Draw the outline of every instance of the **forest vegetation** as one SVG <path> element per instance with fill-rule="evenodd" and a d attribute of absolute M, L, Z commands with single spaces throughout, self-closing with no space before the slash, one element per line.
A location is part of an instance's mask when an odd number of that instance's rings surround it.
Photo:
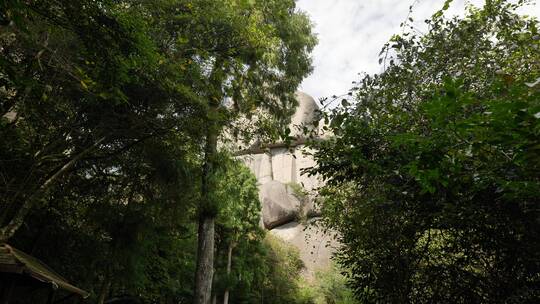
<path fill-rule="evenodd" d="M 524 1 L 487 1 L 483 8 L 470 7 L 464 18 L 445 18 L 444 13 L 452 1 L 446 1 L 443 9 L 426 22 L 430 30 L 422 35 L 408 22 L 403 33 L 395 35 L 381 51 L 381 63 L 386 67 L 382 74 L 364 76 L 352 89 L 350 98 L 339 99 L 342 105 L 324 113 L 328 131 L 334 135 L 330 140 L 313 142 L 317 167 L 310 171 L 324 176 L 327 185 L 319 192 L 325 199 L 323 206 L 326 226 L 337 231 L 343 246 L 337 253 L 337 262 L 349 270 L 346 274 L 360 303 L 535 303 L 540 297 L 540 134 L 540 39 L 537 19 L 515 13 Z"/>
<path fill-rule="evenodd" d="M 486 0 L 484 7 L 469 7 L 464 17 L 449 17 L 444 14 L 453 1 L 449 0 L 426 21 L 427 33 L 419 33 L 409 19 L 402 24 L 402 33 L 394 35 L 380 53 L 381 74 L 363 75 L 345 95 L 321 99 L 320 125 L 327 135 L 323 139 L 305 133 L 317 164 L 304 173 L 323 177 L 325 185 L 318 190 L 323 226 L 339 236 L 334 268 L 317 273 L 314 280 L 305 280 L 298 250 L 260 227 L 261 204 L 255 176 L 235 156 L 238 144 L 293 140 L 287 126 L 296 106 L 295 91 L 313 68 L 310 55 L 317 42 L 310 19 L 290 0 L 0 0 L 0 240 L 37 257 L 90 295 L 86 302 L 102 304 L 116 297 L 130 298 L 133 303 L 163 304 L 182 303 L 350 304 L 371 303 L 535 303 L 540 297 L 540 38 L 538 19 L 516 13 L 526 1 Z M 44 295 L 36 292 L 14 303 L 39 303 Z M 63 303 L 78 303 L 72 297 Z"/>

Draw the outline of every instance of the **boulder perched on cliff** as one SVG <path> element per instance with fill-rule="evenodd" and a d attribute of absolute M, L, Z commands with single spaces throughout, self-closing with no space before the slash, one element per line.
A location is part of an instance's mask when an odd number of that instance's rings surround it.
<path fill-rule="evenodd" d="M 260 186 L 259 196 L 262 203 L 262 216 L 264 225 L 266 229 L 271 229 L 280 225 L 293 221 L 298 217 L 300 208 L 300 201 L 295 196 L 288 192 L 285 185 L 278 181 L 270 181 Z"/>
<path fill-rule="evenodd" d="M 289 125 L 294 142 L 289 146 L 282 142 L 262 144 L 256 142 L 239 157 L 250 169 L 256 177 L 259 185 L 259 196 L 262 206 L 261 225 L 275 235 L 296 247 L 305 266 L 304 276 L 309 279 L 314 278 L 316 272 L 330 266 L 330 258 L 337 244 L 332 233 L 326 231 L 317 225 L 316 217 L 320 216 L 320 210 L 316 203 L 316 190 L 323 184 L 320 176 L 304 174 L 303 170 L 317 165 L 305 143 L 303 130 L 314 131 L 321 136 L 320 130 L 315 122 L 318 118 L 318 105 L 312 97 L 302 92 L 297 92 L 298 105 Z"/>

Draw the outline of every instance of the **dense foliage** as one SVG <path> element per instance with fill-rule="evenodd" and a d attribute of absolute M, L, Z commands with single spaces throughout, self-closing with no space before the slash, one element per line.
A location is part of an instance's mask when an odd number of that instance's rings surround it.
<path fill-rule="evenodd" d="M 414 28 L 394 37 L 380 54 L 386 68 L 382 74 L 365 76 L 352 91 L 352 100 L 345 100 L 326 117 L 331 138 L 313 144 L 319 151 L 315 154 L 318 166 L 312 170 L 327 179 L 327 185 L 322 191 L 326 224 L 339 232 L 343 248 L 338 254 L 338 261 L 349 270 L 348 276 L 358 298 L 365 303 L 535 303 L 540 296 L 540 215 L 538 207 L 540 192 L 540 91 L 537 80 L 540 76 L 540 42 L 537 20 L 515 14 L 518 5 L 503 1 L 487 1 L 483 8 L 471 7 L 464 18 L 445 18 L 444 11 L 452 1 L 446 1 L 445 8 L 426 21 L 430 29 L 426 35 L 418 35 Z"/>
<path fill-rule="evenodd" d="M 319 273 L 311 283 L 300 279 L 303 266 L 297 250 L 260 229 L 260 204 L 255 176 L 230 156 L 242 140 L 249 143 L 281 137 L 286 142 L 291 139 L 284 127 L 295 104 L 294 91 L 311 69 L 310 52 L 316 43 L 309 19 L 295 8 L 294 0 L 4 0 L 0 4 L 0 243 L 7 242 L 45 261 L 72 282 L 91 293 L 88 302 L 101 304 L 114 297 L 128 297 L 140 303 L 208 303 L 213 300 L 225 303 L 409 303 L 535 303 L 540 296 L 540 135 L 540 37 L 537 20 L 514 13 L 525 1 L 490 0 L 481 8 L 470 7 L 465 17 L 448 19 L 444 14 L 452 1 L 446 0 L 443 8 L 427 21 L 428 33 L 420 34 L 406 21 L 404 33 L 394 36 L 381 52 L 384 73 L 363 76 L 340 106 L 324 113 L 326 138 L 312 142 L 318 165 L 310 171 L 325 178 L 322 210 L 326 227 L 337 231 L 343 246 L 336 257 L 357 298 L 353 300 L 338 269 Z M 37 292 L 23 295 L 22 303 L 35 303 L 45 296 Z"/>
<path fill-rule="evenodd" d="M 0 3 L 0 239 L 40 258 L 77 285 L 91 292 L 90 302 L 102 303 L 113 296 L 130 295 L 145 303 L 193 303 L 197 256 L 214 256 L 214 246 L 208 247 L 205 253 L 197 252 L 197 222 L 219 214 L 216 250 L 219 262 L 215 266 L 218 276 L 226 271 L 223 260 L 228 244 L 234 243 L 232 270 L 227 279 L 216 282 L 214 294 L 222 294 L 227 287 L 233 299 L 245 291 L 273 288 L 275 283 L 268 279 L 268 272 L 278 270 L 271 246 L 265 243 L 264 234 L 258 227 L 259 204 L 254 179 L 249 172 L 218 152 L 216 141 L 226 127 L 228 135 L 246 138 L 278 136 L 295 103 L 294 90 L 311 69 L 310 52 L 315 43 L 309 19 L 296 9 L 293 0 L 254 1 L 172 0 L 99 0 L 7 0 Z M 234 123 L 240 117 L 251 121 L 249 128 Z M 211 281 L 214 265 L 209 262 L 210 271 L 200 271 Z M 258 296 L 246 297 L 245 303 L 260 302 Z"/>

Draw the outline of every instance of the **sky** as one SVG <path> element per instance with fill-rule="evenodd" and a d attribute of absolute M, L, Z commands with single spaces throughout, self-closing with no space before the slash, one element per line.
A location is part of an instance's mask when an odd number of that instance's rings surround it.
<path fill-rule="evenodd" d="M 428 18 L 443 6 L 445 0 L 297 0 L 297 7 L 308 14 L 315 26 L 314 30 L 318 37 L 319 43 L 312 54 L 314 67 L 313 73 L 305 79 L 301 86 L 300 90 L 312 96 L 317 100 L 320 98 L 345 94 L 352 86 L 352 81 L 359 80 L 358 72 L 377 73 L 381 71 L 381 67 L 378 63 L 378 54 L 383 46 L 393 34 L 401 33 L 400 24 L 407 19 L 409 12 L 409 6 L 414 3 L 412 15 L 415 27 L 424 32 L 427 28 L 423 21 Z M 484 4 L 484 0 L 454 0 L 446 15 L 463 15 L 465 11 L 465 4 L 470 3 L 477 6 Z M 540 17 L 540 4 L 534 4 L 524 8 L 520 12 L 530 15 Z"/>

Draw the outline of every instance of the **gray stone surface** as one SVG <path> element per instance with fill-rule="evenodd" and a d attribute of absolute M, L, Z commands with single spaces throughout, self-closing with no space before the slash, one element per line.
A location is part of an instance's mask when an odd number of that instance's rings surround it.
<path fill-rule="evenodd" d="M 264 227 L 268 229 L 271 229 L 277 226 L 282 225 L 295 220 L 298 216 L 300 208 L 300 201 L 294 196 L 288 193 L 285 185 L 277 181 L 271 181 L 261 185 L 259 188 L 259 195 L 262 206 L 262 215 Z"/>
<path fill-rule="evenodd" d="M 271 157 L 269 154 L 263 153 L 265 154 L 260 154 L 259 153 L 260 157 L 257 169 L 258 169 L 258 180 L 260 184 L 264 184 L 265 183 L 273 180 L 273 175 L 272 168 Z"/>
<path fill-rule="evenodd" d="M 250 169 L 257 179 L 258 183 L 261 184 L 273 180 L 272 173 L 272 167 L 270 154 L 262 153 L 261 154 L 243 155 L 238 158 Z"/>
<path fill-rule="evenodd" d="M 276 227 L 270 231 L 273 235 L 277 236 L 283 240 L 287 242 L 290 242 L 301 234 L 304 227 L 304 226 L 295 221 Z"/>
<path fill-rule="evenodd" d="M 306 127 L 311 130 L 314 128 L 313 123 L 315 116 L 315 111 L 318 110 L 318 106 L 313 98 L 307 94 L 301 92 L 297 92 L 296 97 L 299 104 L 295 112 L 295 113 L 291 119 L 291 123 L 289 127 L 291 128 L 291 136 L 302 136 L 302 127 Z"/>
<path fill-rule="evenodd" d="M 304 199 L 303 212 L 305 213 L 303 213 L 306 218 L 311 218 L 320 217 L 321 215 L 321 209 L 317 201 L 315 195 L 310 195 L 305 201 Z"/>
<path fill-rule="evenodd" d="M 316 226 L 316 217 L 321 215 L 315 203 L 315 190 L 323 184 L 318 176 L 309 176 L 302 174 L 301 169 L 314 166 L 315 162 L 311 156 L 303 153 L 306 148 L 301 145 L 294 148 L 292 153 L 286 148 L 273 148 L 267 153 L 255 154 L 239 157 L 247 165 L 257 178 L 259 189 L 259 196 L 262 206 L 261 225 L 275 235 L 298 248 L 301 258 L 306 266 L 304 276 L 308 279 L 312 279 L 316 271 L 330 266 L 330 258 L 337 244 L 332 233 L 326 233 Z M 318 108 L 314 100 L 308 94 L 297 92 L 299 105 L 290 125 L 292 136 L 302 137 L 302 132 L 293 126 L 304 126 L 316 129 L 312 123 L 315 118 L 315 112 Z M 306 191 L 305 195 L 295 195 L 291 183 L 301 184 Z M 309 219 L 307 225 L 298 222 L 299 218 Z"/>
<path fill-rule="evenodd" d="M 285 183 L 296 182 L 296 168 L 295 159 L 292 155 L 287 148 L 275 148 L 271 150 L 272 158 L 272 169 L 273 179 Z"/>
<path fill-rule="evenodd" d="M 302 185 L 308 192 L 313 190 L 320 186 L 321 186 L 321 182 L 319 176 L 309 176 L 301 171 L 303 169 L 315 166 L 316 164 L 312 156 L 311 155 L 307 155 L 303 152 L 309 152 L 308 148 L 300 147 L 295 150 L 296 179 L 296 182 Z"/>
<path fill-rule="evenodd" d="M 323 231 L 317 224 L 317 219 L 312 219 L 306 224 L 296 222 L 292 222 L 282 225 L 271 230 L 269 232 L 298 248 L 301 258 L 305 265 L 304 276 L 308 279 L 313 279 L 317 271 L 327 268 L 331 265 L 331 257 L 338 245 L 334 234 Z"/>

